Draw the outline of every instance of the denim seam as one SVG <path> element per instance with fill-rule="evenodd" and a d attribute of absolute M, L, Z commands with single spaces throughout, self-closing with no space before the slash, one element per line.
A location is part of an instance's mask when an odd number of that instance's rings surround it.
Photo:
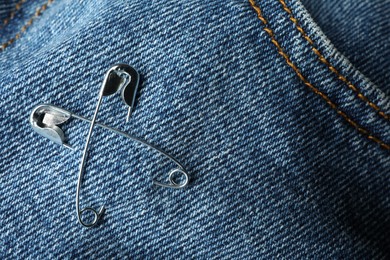
<path fill-rule="evenodd" d="M 263 30 L 270 36 L 272 42 L 276 47 L 279 54 L 284 58 L 286 62 L 294 71 L 302 82 L 310 89 L 316 94 L 323 98 L 329 106 L 333 109 L 341 116 L 352 126 L 359 132 L 365 136 L 370 140 L 380 145 L 384 150 L 390 150 L 390 144 L 385 143 L 380 139 L 372 134 L 366 129 L 360 125 L 352 119 L 344 112 L 325 94 L 318 89 L 304 77 L 297 66 L 293 63 L 288 55 L 284 50 L 279 43 L 275 38 L 275 35 L 272 29 L 268 27 L 269 24 L 267 20 L 263 17 L 262 12 L 255 0 L 248 0 L 251 6 L 257 14 L 258 19 L 262 22 L 264 26 Z"/>
<path fill-rule="evenodd" d="M 0 29 L 1 29 L 5 28 L 6 24 L 7 26 L 9 22 L 14 18 L 16 13 L 21 9 L 21 6 L 28 0 L 20 0 L 15 6 L 13 10 L 8 14 L 7 18 L 4 19 L 2 25 L 0 25 Z"/>
<path fill-rule="evenodd" d="M 37 8 L 33 16 L 23 25 L 18 33 L 12 38 L 5 42 L 1 44 L 0 49 L 0 51 L 3 51 L 10 45 L 20 38 L 25 31 L 26 31 L 28 27 L 32 25 L 33 21 L 39 16 L 46 10 L 48 6 L 54 2 L 54 0 L 49 0 L 39 8 Z"/>
<path fill-rule="evenodd" d="M 282 6 L 283 10 L 289 14 L 289 18 L 295 25 L 296 29 L 300 32 L 303 37 L 311 46 L 313 51 L 318 57 L 320 61 L 328 67 L 328 69 L 336 75 L 338 79 L 345 83 L 357 96 L 360 99 L 366 103 L 379 114 L 379 115 L 387 120 L 390 120 L 390 115 L 386 114 L 379 106 L 370 100 L 349 80 L 343 75 L 333 66 L 329 60 L 327 60 L 317 47 L 315 43 L 300 25 L 300 23 L 298 19 L 294 17 L 291 9 L 289 8 L 284 0 L 278 0 Z"/>

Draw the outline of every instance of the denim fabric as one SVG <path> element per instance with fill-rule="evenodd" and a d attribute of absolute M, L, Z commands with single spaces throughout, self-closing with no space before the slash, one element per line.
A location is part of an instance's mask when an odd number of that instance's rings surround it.
<path fill-rule="evenodd" d="M 390 66 L 390 47 L 390 1 L 375 0 L 365 1 L 310 0 L 303 0 L 304 5 L 309 11 L 315 21 L 321 28 L 339 51 L 343 53 L 354 65 L 358 69 L 366 75 L 384 91 L 389 95 L 390 93 L 390 74 L 388 69 Z"/>
<path fill-rule="evenodd" d="M 5 1 L 2 1 L 0 4 L 0 19 L 2 19 L 3 20 L 8 18 L 13 12 L 17 3 L 17 0 L 9 0 Z M 3 23 L 1 23 L 0 26 L 3 27 Z"/>
<path fill-rule="evenodd" d="M 300 2 L 295 0 L 167 1 L 137 1 L 109 1 L 91 2 L 55 1 L 42 12 L 19 38 L 0 52 L 0 148 L 0 258 L 149 258 L 252 259 L 265 258 L 390 258 L 390 119 L 390 99 L 384 92 L 351 64 L 329 41 Z M 75 119 L 63 129 L 75 151 L 59 146 L 36 134 L 28 124 L 29 114 L 38 103 L 51 103 L 87 117 L 92 117 L 105 71 L 115 63 L 127 63 L 138 69 L 143 80 L 136 108 L 129 123 L 125 123 L 126 108 L 117 95 L 105 99 L 97 120 L 147 140 L 176 157 L 191 174 L 191 186 L 181 191 L 152 186 L 152 180 L 166 181 L 171 164 L 158 155 L 140 145 L 101 129 L 95 128 L 80 198 L 81 207 L 90 206 L 97 208 L 104 204 L 107 209 L 102 222 L 94 228 L 84 228 L 77 221 L 74 203 L 81 152 L 89 125 Z M 2 43 L 17 33 L 26 21 L 21 14 L 1 37 Z M 27 1 L 24 11 L 35 10 L 46 2 Z"/>

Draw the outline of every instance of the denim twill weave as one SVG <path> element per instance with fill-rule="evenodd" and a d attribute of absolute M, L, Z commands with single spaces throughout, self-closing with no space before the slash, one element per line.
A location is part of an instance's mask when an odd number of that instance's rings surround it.
<path fill-rule="evenodd" d="M 390 14 L 389 10 L 390 6 L 390 1 L 361 1 L 357 2 L 349 1 L 318 0 L 314 1 L 308 0 L 303 0 L 304 5 L 309 11 L 315 21 L 323 30 L 332 42 L 354 65 L 358 69 L 362 72 L 381 88 L 388 96 L 390 93 L 390 74 L 386 70 L 390 65 L 390 61 L 386 58 L 390 56 L 389 42 L 390 22 L 389 24 Z"/>
<path fill-rule="evenodd" d="M 182 258 L 216 259 L 301 258 L 385 258 L 390 256 L 390 218 L 389 197 L 390 153 L 358 131 L 303 83 L 276 48 L 248 1 L 137 1 L 130 2 L 102 1 L 98 3 L 55 1 L 34 22 L 20 38 L 0 53 L 0 148 L 0 258 L 7 258 Z M 81 115 L 92 117 L 104 73 L 112 65 L 119 62 L 128 63 L 138 70 L 142 77 L 142 84 L 136 108 L 129 123 L 125 124 L 126 109 L 118 96 L 106 98 L 97 121 L 118 128 L 159 146 L 184 164 L 191 175 L 191 184 L 186 190 L 171 190 L 152 186 L 152 180 L 166 181 L 166 174 L 173 166 L 156 153 L 105 130 L 95 129 L 80 199 L 81 207 L 105 205 L 107 209 L 102 223 L 95 228 L 85 229 L 77 223 L 74 205 L 79 162 L 89 125 L 75 119 L 64 129 L 72 146 L 78 148 L 73 152 L 52 143 L 33 132 L 28 122 L 29 113 L 38 103 L 52 103 Z M 333 101 L 351 118 L 385 143 L 390 144 L 390 122 L 381 117 L 330 72 L 312 51 L 311 47 L 297 30 L 278 0 L 258 0 L 257 4 L 283 50 L 311 83 Z M 298 0 L 286 2 L 321 51 L 334 66 L 385 112 L 390 113 L 390 99 L 333 47 Z M 2 43 L 14 34 L 44 1 L 31 2 L 1 37 Z"/>

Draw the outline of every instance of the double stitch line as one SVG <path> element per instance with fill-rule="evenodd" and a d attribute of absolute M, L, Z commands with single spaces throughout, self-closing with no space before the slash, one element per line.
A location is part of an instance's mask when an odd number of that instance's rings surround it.
<path fill-rule="evenodd" d="M 19 32 L 12 38 L 5 42 L 1 44 L 0 49 L 0 51 L 4 51 L 7 47 L 13 43 L 18 39 L 20 38 L 22 34 L 26 31 L 28 27 L 32 25 L 33 21 L 44 12 L 47 8 L 54 0 L 49 0 L 39 8 L 37 8 L 33 16 L 29 19 L 25 25 L 23 25 Z"/>
<path fill-rule="evenodd" d="M 383 149 L 390 150 L 390 145 L 385 143 L 377 137 L 373 135 L 367 130 L 361 126 L 348 116 L 346 113 L 339 109 L 337 105 L 325 94 L 318 89 L 307 80 L 300 71 L 298 67 L 294 64 L 278 42 L 275 38 L 275 35 L 272 29 L 268 27 L 268 21 L 263 17 L 262 12 L 259 6 L 257 5 L 255 0 L 248 0 L 251 6 L 257 14 L 258 19 L 262 22 L 264 26 L 263 30 L 268 34 L 271 39 L 271 41 L 276 47 L 278 52 L 285 60 L 288 65 L 293 69 L 296 74 L 304 84 L 316 94 L 323 98 L 329 106 L 333 109 L 342 117 L 352 126 L 359 132 L 365 136 L 370 140 L 380 145 Z"/>
<path fill-rule="evenodd" d="M 289 8 L 284 0 L 278 0 L 281 4 L 284 11 L 286 11 L 289 15 L 290 20 L 295 24 L 296 28 L 301 34 L 306 41 L 310 44 L 314 53 L 318 56 L 319 60 L 327 66 L 329 70 L 333 72 L 337 77 L 337 78 L 343 82 L 353 91 L 354 91 L 358 98 L 362 100 L 368 104 L 372 108 L 381 116 L 387 120 L 390 120 L 390 115 L 389 115 L 382 111 L 380 107 L 371 101 L 363 94 L 361 92 L 357 87 L 337 70 L 324 56 L 315 46 L 314 42 L 308 35 L 300 25 L 298 19 L 294 17 L 291 9 Z"/>

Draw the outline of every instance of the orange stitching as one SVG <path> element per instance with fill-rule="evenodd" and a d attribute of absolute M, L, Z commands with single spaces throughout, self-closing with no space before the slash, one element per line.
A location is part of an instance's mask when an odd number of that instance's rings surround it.
<path fill-rule="evenodd" d="M 42 12 L 46 10 L 47 8 L 54 0 L 49 0 L 39 8 L 37 8 L 33 16 L 29 19 L 25 25 L 23 25 L 19 32 L 12 38 L 10 39 L 6 42 L 2 43 L 0 47 L 0 51 L 3 51 L 16 40 L 20 38 L 23 32 L 24 33 L 27 29 L 28 27 L 32 25 L 33 21 L 39 16 L 43 13 Z"/>
<path fill-rule="evenodd" d="M 341 116 L 352 126 L 359 132 L 367 137 L 368 139 L 373 141 L 380 145 L 383 149 L 390 150 L 390 145 L 385 143 L 378 138 L 370 134 L 369 131 L 364 128 L 350 118 L 346 113 L 339 109 L 337 105 L 325 94 L 319 90 L 306 79 L 300 71 L 298 67 L 294 64 L 277 41 L 274 36 L 273 30 L 268 27 L 268 21 L 263 17 L 262 12 L 259 6 L 257 5 L 255 0 L 248 0 L 251 6 L 255 11 L 259 20 L 263 23 L 264 27 L 263 29 L 270 37 L 272 42 L 276 47 L 279 54 L 284 57 L 287 63 L 294 71 L 303 83 L 309 88 L 316 94 L 323 98 L 329 106 L 337 112 Z"/>
<path fill-rule="evenodd" d="M 3 24 L 4 25 L 0 26 L 0 29 L 4 28 L 15 16 L 16 12 L 21 9 L 22 4 L 26 2 L 28 0 L 20 0 L 15 6 L 14 10 L 12 10 L 8 16 L 8 17 L 3 20 Z"/>
<path fill-rule="evenodd" d="M 289 14 L 291 21 L 295 24 L 296 28 L 301 34 L 306 41 L 312 46 L 312 51 L 318 56 L 320 61 L 326 65 L 330 71 L 331 71 L 336 75 L 338 79 L 345 83 L 352 91 L 354 91 L 358 98 L 366 103 L 372 108 L 381 116 L 387 120 L 390 120 L 390 115 L 389 115 L 382 111 L 380 107 L 371 101 L 365 96 L 361 93 L 359 89 L 355 86 L 332 65 L 314 45 L 314 41 L 310 38 L 304 30 L 299 24 L 299 21 L 293 15 L 292 10 L 288 8 L 284 0 L 278 0 L 281 4 L 283 9 Z"/>

